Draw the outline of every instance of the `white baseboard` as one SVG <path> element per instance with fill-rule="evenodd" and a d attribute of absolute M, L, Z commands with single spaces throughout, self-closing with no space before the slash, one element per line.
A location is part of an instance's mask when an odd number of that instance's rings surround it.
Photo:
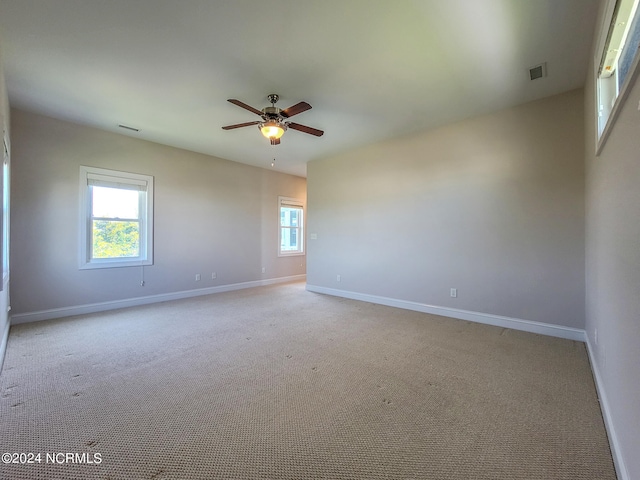
<path fill-rule="evenodd" d="M 597 391 L 603 417 L 609 440 L 610 447 L 618 480 L 631 480 L 626 467 L 620 446 L 619 440 L 616 433 L 606 393 L 596 358 L 595 354 L 588 336 L 585 341 Z"/>
<path fill-rule="evenodd" d="M 11 316 L 11 324 L 19 324 L 91 313 L 129 307 L 175 300 L 231 291 L 294 281 L 302 281 L 306 279 L 306 274 L 298 275 L 224 285 L 199 289 L 140 297 L 97 303 L 66 307 L 34 312 L 15 314 Z"/>
<path fill-rule="evenodd" d="M 584 330 L 562 326 L 483 313 L 430 305 L 421 303 L 318 286 L 307 284 L 306 289 L 311 292 L 324 294 L 443 316 L 496 326 L 557 337 L 586 343 L 588 353 L 611 449 L 618 480 L 630 480 L 615 430 L 604 386 L 590 341 Z M 12 315 L 0 337 L 0 367 L 6 345 L 10 324 L 18 324 L 58 318 L 168 301 L 268 285 L 305 280 L 306 274 L 271 279 L 245 282 L 193 290 L 76 306 Z"/>
<path fill-rule="evenodd" d="M 10 279 L 9 275 L 4 275 L 1 281 L 2 283 L 2 290 L 0 293 L 0 325 L 2 325 L 0 333 L 0 372 L 2 371 L 10 327 L 10 318 L 9 311 L 10 313 L 9 294 L 9 283 Z"/>
<path fill-rule="evenodd" d="M 11 322 L 7 321 L 3 330 L 1 339 L 0 340 L 0 373 L 2 370 L 5 355 L 8 338 L 8 336 L 10 328 L 10 323 Z"/>
<path fill-rule="evenodd" d="M 618 480 L 631 480 L 623 458 L 619 440 L 616 433 L 604 385 L 589 338 L 584 330 L 532 321 L 518 319 L 482 313 L 429 305 L 420 303 L 323 287 L 307 284 L 308 291 L 411 310 L 481 323 L 485 324 L 535 333 L 584 342 L 586 346 L 593 374 L 611 450 Z"/>
<path fill-rule="evenodd" d="M 306 288 L 308 291 L 352 299 L 399 308 L 433 314 L 480 323 L 561 338 L 578 341 L 585 342 L 586 337 L 585 330 L 568 327 L 483 313 L 430 305 L 421 303 L 385 297 L 329 288 L 307 284 Z"/>

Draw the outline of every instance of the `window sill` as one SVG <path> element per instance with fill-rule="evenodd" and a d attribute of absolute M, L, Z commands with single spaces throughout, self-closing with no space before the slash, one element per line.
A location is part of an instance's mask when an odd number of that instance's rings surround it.
<path fill-rule="evenodd" d="M 153 260 L 125 260 L 115 259 L 113 260 L 106 260 L 95 262 L 89 262 L 81 264 L 79 268 L 81 270 L 101 269 L 108 268 L 116 268 L 127 267 L 144 266 L 153 265 Z"/>
<path fill-rule="evenodd" d="M 278 253 L 278 257 L 284 257 L 301 256 L 305 256 L 305 252 L 293 252 L 291 253 Z"/>

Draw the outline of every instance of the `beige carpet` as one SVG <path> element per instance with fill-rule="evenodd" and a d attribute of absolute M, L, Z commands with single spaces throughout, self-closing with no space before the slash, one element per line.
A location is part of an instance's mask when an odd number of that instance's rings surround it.
<path fill-rule="evenodd" d="M 615 479 L 614 469 L 584 344 L 311 293 L 298 283 L 226 293 L 123 310 L 12 327 L 0 382 L 1 452 L 41 453 L 39 464 L 0 464 L 0 479 L 155 479 L 329 479 L 348 480 L 403 479 Z"/>

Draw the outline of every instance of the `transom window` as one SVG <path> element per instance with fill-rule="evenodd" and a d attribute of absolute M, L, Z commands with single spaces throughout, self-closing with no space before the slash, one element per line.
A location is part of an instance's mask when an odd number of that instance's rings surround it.
<path fill-rule="evenodd" d="M 152 264 L 152 234 L 153 180 L 152 176 L 82 166 L 80 170 L 81 210 L 81 251 L 80 268 L 105 268 Z"/>

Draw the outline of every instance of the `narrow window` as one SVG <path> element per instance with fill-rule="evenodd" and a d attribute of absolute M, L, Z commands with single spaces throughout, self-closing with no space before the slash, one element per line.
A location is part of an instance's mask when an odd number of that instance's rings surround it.
<path fill-rule="evenodd" d="M 300 255 L 304 254 L 303 236 L 304 220 L 304 202 L 296 199 L 284 197 L 278 197 L 279 207 L 279 243 L 278 256 Z"/>
<path fill-rule="evenodd" d="M 1 291 L 8 281 L 9 273 L 9 259 L 10 225 L 9 214 L 10 210 L 9 206 L 10 198 L 10 177 L 9 154 L 9 149 L 7 139 L 3 137 L 3 154 L 2 177 L 2 219 L 1 228 L 2 232 L 1 236 L 2 248 L 2 272 L 3 278 L 0 287 Z"/>
<path fill-rule="evenodd" d="M 618 106 L 624 93 L 637 64 L 638 50 L 640 43 L 640 11 L 638 7 L 640 0 L 611 0 L 612 9 L 611 20 L 606 35 L 601 57 L 597 72 L 597 93 L 598 123 L 597 127 L 598 139 L 603 142 L 609 129 L 615 118 Z"/>
<path fill-rule="evenodd" d="M 81 208 L 81 249 L 80 268 L 102 268 L 141 265 L 149 265 L 153 263 L 152 253 L 153 235 L 152 223 L 153 215 L 153 177 L 150 176 L 82 166 L 80 170 Z"/>

